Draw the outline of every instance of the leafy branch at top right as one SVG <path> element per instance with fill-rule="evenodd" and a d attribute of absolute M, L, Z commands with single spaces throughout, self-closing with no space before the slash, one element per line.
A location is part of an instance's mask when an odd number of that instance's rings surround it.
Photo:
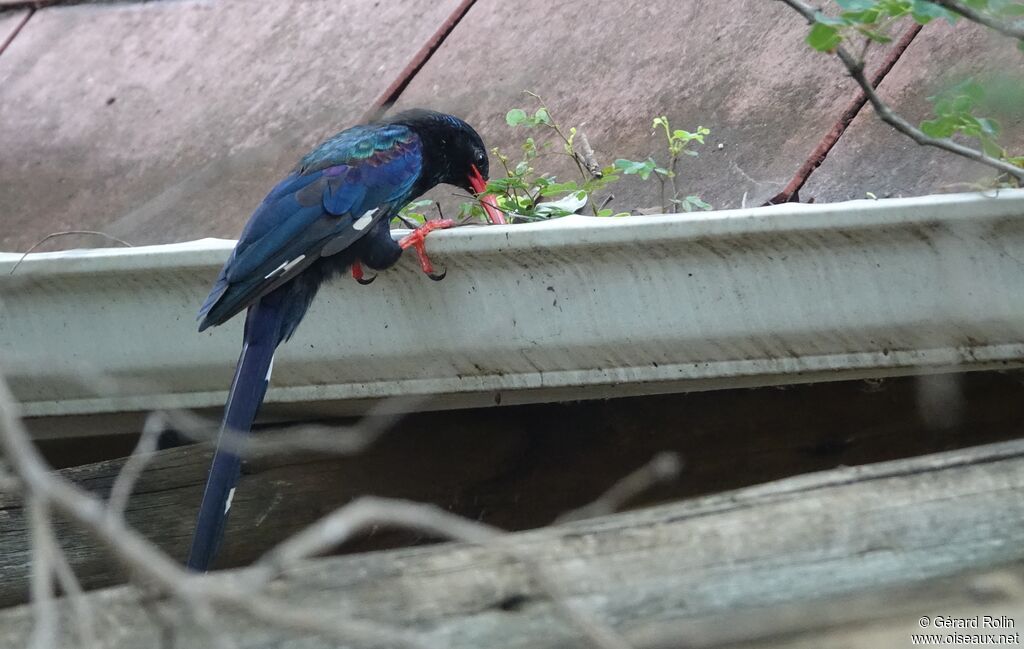
<path fill-rule="evenodd" d="M 887 44 L 893 41 L 893 27 L 907 17 L 922 25 L 936 19 L 944 19 L 952 23 L 965 18 L 1018 40 L 1017 46 L 1024 53 L 1024 2 L 1005 0 L 834 0 L 841 10 L 838 15 L 829 15 L 800 0 L 780 0 L 803 16 L 812 25 L 807 37 L 808 44 L 816 50 L 835 54 L 858 84 L 880 119 L 919 144 L 939 148 L 986 165 L 1001 172 L 1004 180 L 1012 179 L 1018 186 L 1024 185 L 1024 156 L 1010 154 L 999 142 L 1000 127 L 996 120 L 974 114 L 984 99 L 984 87 L 971 78 L 930 98 L 935 115 L 915 126 L 899 115 L 879 97 L 864 71 L 864 58 L 871 44 Z M 967 146 L 951 139 L 956 134 L 977 140 L 979 148 Z M 858 55 L 851 54 L 850 47 L 859 47 Z"/>

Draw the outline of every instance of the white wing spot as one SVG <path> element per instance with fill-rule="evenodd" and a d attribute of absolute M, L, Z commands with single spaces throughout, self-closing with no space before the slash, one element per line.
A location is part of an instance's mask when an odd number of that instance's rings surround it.
<path fill-rule="evenodd" d="M 272 373 L 274 364 L 274 356 L 272 356 L 266 374 L 265 381 L 269 382 L 271 378 Z"/>
<path fill-rule="evenodd" d="M 282 273 L 287 265 L 288 262 L 285 262 L 265 276 L 265 279 L 268 280 L 273 278 L 278 275 Z"/>
<path fill-rule="evenodd" d="M 305 258 L 304 254 L 292 260 L 284 262 L 264 277 L 268 280 L 286 273 Z"/>
<path fill-rule="evenodd" d="M 373 217 L 379 208 L 375 208 L 366 212 L 357 220 L 353 223 L 352 228 L 358 231 L 361 231 L 367 227 L 372 221 Z"/>
<path fill-rule="evenodd" d="M 289 262 L 284 265 L 284 272 L 288 271 L 304 259 L 305 259 L 305 255 L 303 254 Z"/>
<path fill-rule="evenodd" d="M 227 499 L 225 505 L 224 513 L 226 514 L 229 512 L 232 502 L 235 491 L 234 486 L 229 491 Z"/>

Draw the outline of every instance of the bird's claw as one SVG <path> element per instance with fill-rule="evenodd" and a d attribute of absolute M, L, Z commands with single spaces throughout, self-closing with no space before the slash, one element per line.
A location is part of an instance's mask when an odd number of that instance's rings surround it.
<path fill-rule="evenodd" d="M 423 272 L 431 279 L 435 281 L 441 281 L 446 275 L 447 271 L 445 270 L 439 274 L 435 273 L 434 268 L 426 253 L 424 243 L 426 235 L 433 230 L 453 227 L 456 223 L 449 219 L 437 219 L 429 221 L 399 241 L 399 245 L 403 250 L 411 247 L 415 249 Z"/>
<path fill-rule="evenodd" d="M 355 260 L 352 264 L 351 269 L 351 273 L 354 279 L 361 285 L 369 285 L 376 279 L 377 275 L 375 274 L 368 279 L 365 278 L 364 272 L 361 264 L 359 260 Z"/>

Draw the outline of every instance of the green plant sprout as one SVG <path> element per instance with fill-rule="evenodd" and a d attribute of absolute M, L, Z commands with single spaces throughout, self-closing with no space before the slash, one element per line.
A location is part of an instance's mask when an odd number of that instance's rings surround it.
<path fill-rule="evenodd" d="M 505 120 L 510 127 L 541 130 L 541 137 L 527 137 L 521 146 L 521 157 L 517 162 L 497 147 L 491 150 L 504 172 L 504 176 L 495 176 L 488 182 L 487 191 L 495 196 L 498 207 L 516 221 L 534 221 L 569 215 L 586 208 L 595 216 L 628 216 L 629 212 L 616 212 L 607 206 L 612 197 L 608 193 L 602 198 L 598 195 L 620 179 L 622 174 L 637 175 L 645 181 L 653 174 L 662 184 L 662 209 L 668 213 L 673 205 L 687 211 L 712 208 L 694 194 L 680 199 L 676 182 L 681 155 L 697 155 L 686 146 L 695 141 L 702 144 L 709 130 L 700 126 L 695 133 L 671 129 L 664 116 L 654 119 L 654 127 L 663 126 L 667 138 L 668 164 L 663 168 L 652 157 L 640 162 L 618 158 L 614 165 L 602 166 L 598 164 L 585 134 L 574 126 L 566 127 L 556 121 L 542 98 L 535 93 L 526 92 L 540 104 L 532 113 L 522 108 L 513 108 L 506 113 Z M 579 175 L 578 179 L 560 180 L 553 174 L 538 170 L 538 161 L 549 156 L 566 156 L 572 160 Z M 477 202 L 464 202 L 458 213 L 461 219 L 484 219 L 483 211 Z M 671 186 L 673 196 L 666 201 L 667 184 Z M 553 137 L 544 138 L 543 132 Z"/>
<path fill-rule="evenodd" d="M 677 185 L 678 165 L 682 155 L 696 157 L 699 153 L 686 147 L 692 142 L 704 143 L 704 136 L 710 134 L 710 130 L 700 125 L 693 133 L 682 129 L 672 129 L 666 116 L 660 116 L 653 119 L 652 128 L 656 132 L 659 127 L 663 130 L 666 137 L 669 160 L 667 167 L 659 166 L 653 157 L 641 162 L 618 158 L 613 165 L 626 175 L 635 174 L 645 181 L 653 175 L 660 183 L 661 206 L 663 211 L 668 212 L 675 206 L 688 212 L 694 209 L 710 210 L 711 206 L 694 194 L 680 198 L 680 190 Z M 666 200 L 666 186 L 671 185 L 672 197 Z"/>
<path fill-rule="evenodd" d="M 613 211 L 598 204 L 595 199 L 596 194 L 619 179 L 613 167 L 602 167 L 596 163 L 592 151 L 583 134 L 574 126 L 566 128 L 555 121 L 542 98 L 534 93 L 526 92 L 541 105 L 531 114 L 520 108 L 514 108 L 506 113 L 506 123 L 513 128 L 542 129 L 555 136 L 555 143 L 549 138 L 538 143 L 534 137 L 527 137 L 522 147 L 522 159 L 515 164 L 497 148 L 492 151 L 506 172 L 505 177 L 492 180 L 487 189 L 497 195 L 499 208 L 507 208 L 526 220 L 568 215 L 586 207 L 596 216 L 611 216 Z M 551 173 L 538 173 L 534 165 L 538 159 L 549 155 L 562 155 L 571 159 L 579 174 L 579 179 L 561 182 Z"/>

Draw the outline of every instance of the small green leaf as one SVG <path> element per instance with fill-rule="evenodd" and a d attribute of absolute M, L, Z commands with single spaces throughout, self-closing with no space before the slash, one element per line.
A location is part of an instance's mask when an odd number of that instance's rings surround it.
<path fill-rule="evenodd" d="M 704 201 L 699 197 L 695 195 L 689 195 L 684 200 L 686 205 L 691 205 L 702 210 L 711 210 L 712 206 Z"/>
<path fill-rule="evenodd" d="M 988 135 L 992 136 L 996 136 L 999 134 L 1000 130 L 999 124 L 995 120 L 988 118 L 978 118 L 977 120 L 983 132 Z"/>
<path fill-rule="evenodd" d="M 921 24 L 926 24 L 932 20 L 938 18 L 945 18 L 950 22 L 955 22 L 957 15 L 940 6 L 932 2 L 925 0 L 914 0 L 912 4 L 911 13 L 912 18 L 917 22 Z"/>
<path fill-rule="evenodd" d="M 834 26 L 816 23 L 811 29 L 806 39 L 807 43 L 815 50 L 823 52 L 833 52 L 838 46 L 842 39 L 837 30 Z"/>
<path fill-rule="evenodd" d="M 585 206 L 587 204 L 588 198 L 585 192 L 579 191 L 566 196 L 558 201 L 538 203 L 535 208 L 535 214 L 543 216 L 562 216 L 574 213 Z"/>
<path fill-rule="evenodd" d="M 874 0 L 836 0 L 836 3 L 843 9 L 847 11 L 864 11 L 875 8 L 875 4 Z"/>
<path fill-rule="evenodd" d="M 522 123 L 528 119 L 526 112 L 520 108 L 515 108 L 508 111 L 506 115 L 506 123 L 510 126 L 515 126 Z"/>
<path fill-rule="evenodd" d="M 919 126 L 922 131 L 928 136 L 936 138 L 945 138 L 951 136 L 955 130 L 950 120 L 947 119 L 923 120 Z"/>
<path fill-rule="evenodd" d="M 892 42 L 892 38 L 880 32 L 862 27 L 857 27 L 857 31 L 866 37 L 875 42 L 886 44 Z"/>
<path fill-rule="evenodd" d="M 541 195 L 546 197 L 566 192 L 578 191 L 578 187 L 577 183 L 573 181 L 569 181 L 564 183 L 551 183 L 545 186 L 541 192 Z"/>
<path fill-rule="evenodd" d="M 552 123 L 548 110 L 544 107 L 540 107 L 535 113 L 533 118 L 536 123 L 542 123 L 547 125 L 551 125 Z"/>
<path fill-rule="evenodd" d="M 842 17 L 832 17 L 819 11 L 814 14 L 815 21 L 819 24 L 842 27 L 849 25 L 846 19 Z"/>
<path fill-rule="evenodd" d="M 987 155 L 999 159 L 1006 157 L 1006 152 L 995 140 L 988 136 L 984 135 L 978 137 L 982 145 L 982 149 Z"/>
<path fill-rule="evenodd" d="M 639 175 L 643 180 L 647 180 L 655 169 L 656 165 L 653 159 L 649 158 L 642 162 L 632 161 L 624 159 L 617 159 L 614 164 L 616 168 L 628 175 Z"/>
<path fill-rule="evenodd" d="M 876 23 L 880 16 L 880 12 L 874 8 L 861 11 L 845 12 L 842 15 L 848 22 L 863 25 L 872 25 Z"/>

